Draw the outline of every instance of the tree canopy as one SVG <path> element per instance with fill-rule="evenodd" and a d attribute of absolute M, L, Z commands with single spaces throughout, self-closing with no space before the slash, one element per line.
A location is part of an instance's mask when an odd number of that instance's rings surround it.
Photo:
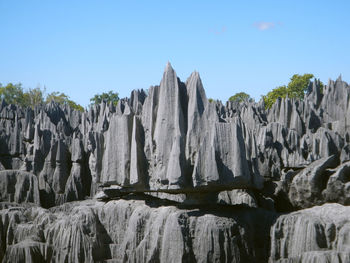
<path fill-rule="evenodd" d="M 16 84 L 15 84 L 10 83 L 5 86 L 0 85 L 0 99 L 4 99 L 7 103 L 12 104 L 17 104 L 26 107 L 35 107 L 35 106 L 43 103 L 44 101 L 43 97 L 44 95 L 45 89 L 43 90 L 39 87 L 25 91 L 20 83 Z"/>
<path fill-rule="evenodd" d="M 47 95 L 45 99 L 44 98 L 46 93 L 45 88 L 43 89 L 39 87 L 32 89 L 24 90 L 20 83 L 16 84 L 9 83 L 5 86 L 0 85 L 0 99 L 4 99 L 7 103 L 19 105 L 23 107 L 31 107 L 33 108 L 38 105 L 49 102 L 53 100 L 58 103 L 63 104 L 67 104 L 71 107 L 75 109 L 80 111 L 84 111 L 84 108 L 80 105 L 71 100 L 66 94 L 58 92 L 53 92 Z"/>
<path fill-rule="evenodd" d="M 250 100 L 251 99 L 250 95 L 244 92 L 240 92 L 238 93 L 237 93 L 229 98 L 229 101 L 234 101 L 241 102 L 246 100 Z"/>
<path fill-rule="evenodd" d="M 46 98 L 46 103 L 49 103 L 50 101 L 54 101 L 61 104 L 66 104 L 70 106 L 72 108 L 80 111 L 84 111 L 84 108 L 80 105 L 71 100 L 70 99 L 66 94 L 59 92 L 53 92 L 49 94 L 48 94 Z"/>
<path fill-rule="evenodd" d="M 3 99 L 9 104 L 14 104 L 19 105 L 23 107 L 30 107 L 34 108 L 35 106 L 53 101 L 64 105 L 68 105 L 72 108 L 80 111 L 84 111 L 83 107 L 70 99 L 70 97 L 64 93 L 55 91 L 50 93 L 46 95 L 46 90 L 39 87 L 31 89 L 24 90 L 21 83 L 15 84 L 9 83 L 4 87 L 0 82 L 0 100 Z M 119 100 L 119 96 L 117 92 L 110 91 L 108 92 L 104 92 L 101 94 L 97 94 L 92 98 L 90 100 L 92 104 L 99 104 L 103 101 L 109 103 L 117 104 Z"/>
<path fill-rule="evenodd" d="M 23 93 L 25 104 L 24 102 L 24 106 L 30 107 L 34 108 L 35 106 L 43 103 L 44 101 L 45 87 L 43 90 L 39 87 L 32 89 L 30 89 L 26 92 Z"/>
<path fill-rule="evenodd" d="M 91 103 L 94 104 L 99 104 L 103 101 L 108 103 L 112 102 L 116 106 L 119 100 L 119 94 L 116 92 L 110 91 L 106 93 L 104 92 L 101 94 L 97 94 L 92 98 L 90 100 Z"/>
<path fill-rule="evenodd" d="M 291 98 L 303 99 L 305 93 L 309 85 L 311 80 L 314 76 L 313 74 L 308 74 L 300 75 L 297 74 L 293 75 L 289 82 L 287 86 L 283 85 L 278 87 L 267 93 L 267 95 L 263 96 L 266 108 L 271 108 L 272 106 L 279 97 L 282 98 L 288 97 Z M 322 82 L 321 85 L 323 85 Z"/>
<path fill-rule="evenodd" d="M 0 85 L 0 98 L 5 100 L 7 103 L 11 104 L 18 103 L 22 104 L 24 101 L 24 97 L 22 85 L 20 83 L 16 84 L 15 84 L 10 83 L 5 86 Z"/>
<path fill-rule="evenodd" d="M 288 84 L 288 96 L 292 98 L 297 98 L 302 99 L 304 96 L 305 92 L 306 92 L 311 80 L 314 76 L 313 74 L 306 74 L 302 75 L 294 74 L 290 80 L 290 81 Z"/>

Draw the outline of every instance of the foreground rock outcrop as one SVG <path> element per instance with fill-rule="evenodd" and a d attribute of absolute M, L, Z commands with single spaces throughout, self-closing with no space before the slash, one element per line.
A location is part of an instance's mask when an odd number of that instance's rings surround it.
<path fill-rule="evenodd" d="M 339 78 L 322 88 L 318 80 L 312 82 L 303 100 L 278 99 L 271 109 L 265 109 L 264 102 L 227 102 L 225 106 L 219 101 L 208 101 L 199 74 L 195 71 L 184 83 L 178 78 L 173 68 L 168 63 L 159 86 L 153 86 L 146 92 L 142 90 L 132 91 L 130 98 L 121 99 L 117 105 L 103 103 L 92 106 L 83 113 L 53 102 L 30 109 L 0 102 L 0 259 L 4 262 L 192 262 L 317 262 L 349 262 L 349 240 L 345 233 L 348 224 L 350 193 L 350 86 Z"/>
<path fill-rule="evenodd" d="M 0 200 L 5 201 L 19 203 L 31 203 L 40 204 L 40 198 L 39 194 L 38 181 L 35 175 L 27 172 L 15 170 L 5 170 L 0 172 Z"/>
<path fill-rule="evenodd" d="M 338 204 L 327 204 L 322 206 L 318 206 L 308 209 L 303 210 L 279 217 L 271 230 L 271 262 L 350 262 L 350 245 L 349 241 L 350 235 L 350 207 L 345 207 Z"/>
<path fill-rule="evenodd" d="M 0 211 L 0 223 L 3 233 L 0 241 L 1 253 L 4 261 L 27 262 L 85 262 L 102 261 L 131 262 L 254 262 L 267 260 L 269 244 L 265 242 L 269 235 L 269 229 L 275 217 L 274 213 L 267 213 L 260 209 L 236 208 L 179 208 L 173 205 L 157 206 L 157 200 L 145 197 L 147 201 L 141 200 L 122 200 L 106 202 L 86 201 L 69 203 L 48 210 L 34 206 L 14 206 L 10 204 Z"/>

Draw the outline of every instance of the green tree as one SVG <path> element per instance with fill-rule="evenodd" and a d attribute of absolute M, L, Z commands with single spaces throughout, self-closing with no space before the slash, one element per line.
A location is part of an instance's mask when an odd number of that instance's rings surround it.
<path fill-rule="evenodd" d="M 314 76 L 313 74 L 308 74 L 300 75 L 296 74 L 292 76 L 288 85 L 288 96 L 291 98 L 297 98 L 302 99 L 304 96 L 305 92 L 306 92 L 311 80 Z"/>
<path fill-rule="evenodd" d="M 50 101 L 54 101 L 60 104 L 67 105 L 68 105 L 72 108 L 80 111 L 84 111 L 84 108 L 80 105 L 71 100 L 70 99 L 66 94 L 59 92 L 53 92 L 49 94 L 48 94 L 46 98 L 46 103 L 49 103 Z"/>
<path fill-rule="evenodd" d="M 5 100 L 8 104 L 18 104 L 23 105 L 24 101 L 24 94 L 23 89 L 21 83 L 15 84 L 9 83 L 5 86 L 0 85 L 0 98 Z"/>
<path fill-rule="evenodd" d="M 293 75 L 289 82 L 287 86 L 282 86 L 278 87 L 267 93 L 267 95 L 263 96 L 266 108 L 271 108 L 272 106 L 279 97 L 284 98 L 288 96 L 290 98 L 303 99 L 305 92 L 306 92 L 311 80 L 314 76 L 313 74 L 308 74 L 300 75 L 297 74 Z M 321 88 L 324 85 L 320 82 Z"/>
<path fill-rule="evenodd" d="M 34 108 L 34 107 L 43 103 L 44 102 L 44 98 L 45 88 L 43 90 L 39 87 L 32 89 L 30 89 L 26 92 L 24 92 L 23 97 L 23 104 L 22 106 L 30 107 Z"/>
<path fill-rule="evenodd" d="M 0 85 L 0 99 L 4 99 L 7 103 L 19 105 L 23 107 L 33 107 L 39 104 L 43 103 L 43 95 L 45 91 L 38 87 L 34 89 L 29 89 L 26 91 L 24 91 L 21 84 L 20 83 L 16 84 L 15 84 L 10 83 L 5 86 Z"/>
<path fill-rule="evenodd" d="M 99 104 L 103 101 L 108 103 L 112 102 L 116 106 L 119 100 L 119 94 L 116 92 L 110 91 L 107 93 L 103 92 L 102 94 L 98 94 L 94 96 L 94 97 L 90 99 L 90 102 L 93 104 Z"/>
<path fill-rule="evenodd" d="M 251 99 L 250 95 L 246 94 L 248 93 L 242 92 L 238 92 L 240 93 L 237 93 L 229 98 L 229 101 L 234 101 L 241 102 L 246 100 L 250 100 Z"/>
<path fill-rule="evenodd" d="M 43 103 L 47 103 L 53 100 L 61 104 L 66 104 L 75 109 L 80 111 L 84 111 L 84 108 L 80 105 L 71 100 L 66 94 L 58 92 L 53 92 L 47 95 L 44 102 L 44 94 L 46 93 L 46 89 L 41 89 L 39 85 L 38 87 L 33 89 L 29 89 L 26 91 L 23 90 L 21 83 L 15 84 L 10 83 L 3 87 L 0 82 L 0 99 L 4 99 L 8 104 L 12 104 L 19 105 L 23 107 L 30 107 L 34 108 L 35 106 Z"/>
<path fill-rule="evenodd" d="M 287 95 L 288 91 L 286 86 L 280 86 L 267 93 L 267 95 L 263 97 L 266 109 L 267 108 L 271 108 L 272 106 L 279 97 L 281 98 L 285 98 Z"/>
<path fill-rule="evenodd" d="M 52 101 L 54 101 L 60 104 L 65 104 L 69 99 L 69 98 L 66 94 L 59 92 L 51 92 L 53 93 L 49 93 L 46 98 L 46 103 L 48 103 Z"/>

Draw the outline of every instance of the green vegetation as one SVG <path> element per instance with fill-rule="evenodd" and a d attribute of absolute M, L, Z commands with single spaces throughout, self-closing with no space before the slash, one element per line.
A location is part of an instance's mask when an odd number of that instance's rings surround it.
<path fill-rule="evenodd" d="M 80 111 L 84 111 L 83 107 L 70 99 L 69 96 L 61 92 L 51 92 L 45 96 L 46 90 L 39 87 L 32 89 L 24 90 L 21 83 L 15 84 L 10 83 L 3 87 L 0 82 L 0 100 L 3 99 L 9 104 L 14 104 L 19 105 L 23 107 L 29 107 L 33 108 L 38 105 L 54 101 L 60 104 L 68 105 L 72 108 Z M 119 98 L 118 93 L 112 91 L 108 91 L 110 92 L 95 95 L 94 97 L 90 99 L 92 104 L 98 104 L 103 101 L 109 103 L 111 102 L 115 105 L 117 105 Z"/>
<path fill-rule="evenodd" d="M 43 97 L 44 91 L 43 89 L 42 91 L 40 87 L 34 89 L 30 89 L 26 91 L 24 91 L 21 84 L 20 83 L 16 84 L 15 84 L 10 83 L 5 86 L 0 85 L 0 99 L 4 99 L 7 103 L 12 104 L 16 104 L 20 105 L 24 107 L 33 107 L 44 102 Z"/>
<path fill-rule="evenodd" d="M 62 104 L 66 104 L 75 109 L 80 111 L 84 111 L 84 108 L 80 105 L 71 100 L 68 96 L 63 93 L 57 92 L 53 92 L 47 95 L 44 100 L 45 91 L 45 87 L 43 90 L 39 87 L 32 89 L 24 90 L 20 83 L 16 84 L 9 83 L 5 86 L 0 85 L 0 99 L 4 99 L 8 104 L 14 104 L 19 105 L 23 107 L 29 107 L 33 108 L 38 105 L 48 103 L 53 100 L 58 103 Z"/>
<path fill-rule="evenodd" d="M 9 85 L 3 86 L 1 84 L 0 89 L 0 98 L 5 100 L 8 103 L 18 103 L 23 104 L 24 102 L 24 98 L 23 89 L 20 83 L 15 85 L 11 83 L 7 84 Z"/>
<path fill-rule="evenodd" d="M 296 74 L 292 76 L 291 80 L 288 85 L 288 96 L 291 98 L 298 98 L 302 99 L 310 83 L 310 80 L 315 76 L 312 74 L 305 74 L 301 76 L 301 75 Z"/>
<path fill-rule="evenodd" d="M 248 94 L 244 92 L 240 92 L 238 93 L 237 93 L 229 98 L 229 101 L 234 101 L 241 102 L 247 100 L 251 100 L 250 94 L 249 96 Z"/>
<path fill-rule="evenodd" d="M 60 104 L 68 105 L 72 108 L 83 112 L 84 110 L 84 108 L 80 105 L 71 100 L 70 99 L 66 94 L 58 92 L 53 92 L 49 94 L 48 94 L 45 102 L 48 103 L 51 101 L 54 101 Z"/>
<path fill-rule="evenodd" d="M 39 87 L 32 89 L 24 90 L 21 83 L 15 84 L 10 83 L 3 87 L 0 82 L 0 99 L 4 99 L 8 104 L 16 104 L 25 107 L 30 107 L 34 108 L 34 106 L 54 101 L 61 104 L 68 105 L 72 108 L 80 111 L 84 111 L 84 108 L 70 99 L 66 94 L 59 92 L 55 92 L 49 93 L 45 98 L 45 87 L 43 90 Z M 277 87 L 263 96 L 264 102 L 266 108 L 271 108 L 272 106 L 279 97 L 284 98 L 288 97 L 291 98 L 303 99 L 305 93 L 310 83 L 310 80 L 315 76 L 312 74 L 306 74 L 302 75 L 294 74 L 287 86 L 285 85 Z M 97 94 L 92 98 L 90 100 L 91 104 L 99 104 L 103 101 L 109 103 L 117 104 L 119 100 L 119 96 L 117 92 L 110 91 Z M 229 101 L 236 101 L 240 102 L 253 99 L 246 92 L 239 92 L 229 98 Z M 322 93 L 323 87 L 323 83 L 319 82 Z M 213 98 L 209 98 L 208 101 L 213 102 Z"/>
<path fill-rule="evenodd" d="M 280 86 L 267 93 L 267 95 L 263 97 L 265 105 L 265 108 L 271 108 L 272 106 L 278 98 L 284 98 L 287 96 L 288 92 L 288 90 L 286 86 Z"/>
<path fill-rule="evenodd" d="M 283 85 L 278 87 L 267 93 L 267 95 L 263 96 L 266 108 L 271 108 L 272 106 L 279 97 L 282 98 L 286 98 L 287 96 L 290 98 L 303 99 L 305 93 L 310 83 L 310 80 L 315 76 L 312 74 L 308 74 L 300 75 L 296 74 L 294 75 L 293 75 L 289 82 L 287 86 Z M 320 83 L 322 89 L 323 85 L 320 81 Z"/>
<path fill-rule="evenodd" d="M 43 90 L 39 87 L 32 89 L 30 89 L 26 92 L 23 93 L 25 104 L 24 102 L 24 106 L 33 108 L 37 105 L 42 104 L 44 101 L 45 87 Z"/>
<path fill-rule="evenodd" d="M 119 100 L 119 94 L 115 92 L 111 91 L 110 91 L 107 93 L 103 92 L 105 93 L 95 95 L 94 97 L 90 99 L 90 102 L 93 104 L 99 104 L 103 101 L 108 103 L 112 102 L 116 106 Z"/>

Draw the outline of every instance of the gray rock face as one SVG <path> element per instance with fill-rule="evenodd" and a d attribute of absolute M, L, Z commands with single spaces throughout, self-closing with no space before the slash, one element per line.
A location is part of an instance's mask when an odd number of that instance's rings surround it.
<path fill-rule="evenodd" d="M 335 172 L 330 176 L 325 189 L 324 189 L 322 193 L 324 198 L 327 202 L 335 202 L 346 205 L 350 205 L 350 162 L 346 162 L 338 167 L 337 168 Z"/>
<path fill-rule="evenodd" d="M 299 262 L 303 263 L 310 262 L 349 262 L 350 258 L 350 244 L 349 240 L 350 214 L 350 208 L 337 204 L 328 204 L 303 210 L 279 217 L 271 229 L 271 253 L 270 262 Z"/>
<path fill-rule="evenodd" d="M 249 130 L 239 116 L 223 119 L 221 105 L 208 102 L 198 73 L 193 73 L 185 83 L 180 81 L 169 63 L 165 70 L 160 86 L 152 87 L 147 94 L 142 91 L 133 91 L 130 99 L 122 99 L 117 106 L 104 104 L 92 106 L 88 112 L 81 113 L 66 106 L 61 106 L 53 102 L 45 106 L 24 110 L 13 105 L 1 104 L 0 124 L 2 127 L 0 139 L 3 149 L 0 162 L 5 169 L 20 169 L 34 173 L 38 178 L 43 207 L 48 207 L 94 195 L 99 184 L 116 184 L 126 187 L 132 186 L 140 190 L 169 190 L 183 193 L 208 189 L 213 191 L 252 188 L 261 189 L 263 180 L 257 167 L 257 156 L 252 160 L 250 140 L 245 138 Z M 250 166 L 254 162 L 254 169 Z"/>
<path fill-rule="evenodd" d="M 39 194 L 38 181 L 35 175 L 27 172 L 16 170 L 4 170 L 0 172 L 0 201 L 5 201 L 19 203 L 28 202 L 38 204 L 40 204 L 40 198 Z"/>
<path fill-rule="evenodd" d="M 324 158 L 314 162 L 300 172 L 296 175 L 294 177 L 291 183 L 289 191 L 289 197 L 293 205 L 300 208 L 306 208 L 315 205 L 319 204 L 324 203 L 322 196 L 322 192 L 326 185 L 327 179 L 327 175 L 329 178 L 329 173 L 326 169 L 335 168 L 338 162 L 337 157 L 333 155 L 333 156 Z"/>
<path fill-rule="evenodd" d="M 303 209 L 332 202 L 347 205 L 350 201 L 350 102 L 350 86 L 339 78 L 321 89 L 320 82 L 316 80 L 311 84 L 303 100 L 278 99 L 271 109 L 265 109 L 263 101 L 228 102 L 224 106 L 220 101 L 208 102 L 199 74 L 195 71 L 184 83 L 178 78 L 173 68 L 168 63 L 159 86 L 153 86 L 146 92 L 142 90 L 132 91 L 130 98 L 121 99 L 117 106 L 105 103 L 91 106 L 88 111 L 80 112 L 54 102 L 30 110 L 0 102 L 0 203 L 2 218 L 0 224 L 0 258 L 4 261 L 30 262 L 53 261 L 81 262 L 86 261 L 147 262 L 190 261 L 207 262 L 220 261 L 229 262 L 266 261 L 269 256 L 272 262 L 349 262 L 349 253 L 345 245 L 340 247 L 322 243 L 309 247 L 309 239 L 301 239 L 300 243 L 281 248 L 279 242 L 294 244 L 293 224 L 305 225 Z M 299 212 L 281 216 L 276 224 L 284 224 L 277 229 L 269 253 L 269 219 L 289 212 Z M 258 240 L 254 237 L 260 218 L 263 230 Z M 325 207 L 324 211 L 344 211 L 343 206 Z M 93 197 L 104 202 L 90 201 L 65 203 Z M 314 228 L 302 228 L 306 235 L 314 235 Z M 134 200 L 152 200 L 153 206 Z M 299 251 L 296 246 L 308 247 Z"/>
<path fill-rule="evenodd" d="M 348 85 L 339 79 L 325 87 L 323 95 L 317 81 L 311 86 L 303 101 L 286 99 L 278 100 L 269 111 L 265 111 L 263 104 L 251 102 L 236 103 L 230 102 L 225 106 L 218 102 L 214 103 L 207 100 L 199 74 L 195 71 L 184 84 L 180 81 L 169 63 L 165 70 L 160 86 L 151 87 L 147 96 L 144 91 L 133 91 L 130 98 L 122 99 L 117 106 L 104 104 L 92 106 L 88 112 L 81 113 L 54 103 L 33 110 L 17 108 L 13 105 L 1 104 L 0 117 L 1 133 L 0 137 L 2 153 L 0 160 L 1 166 L 7 169 L 20 169 L 34 173 L 38 178 L 41 196 L 45 207 L 61 204 L 67 201 L 78 200 L 95 194 L 99 184 L 116 184 L 126 187 L 131 186 L 139 190 L 170 191 L 181 193 L 206 190 L 217 191 L 237 189 L 262 189 L 264 178 L 278 182 L 283 169 L 299 169 L 307 166 L 317 160 L 341 153 L 341 160 L 346 161 L 350 155 L 346 145 L 350 139 L 347 122 L 348 104 L 344 101 L 348 96 Z M 331 109 L 331 105 L 336 105 L 337 109 Z"/>
<path fill-rule="evenodd" d="M 174 206 L 149 206 L 146 201 L 124 200 L 105 202 L 90 201 L 75 202 L 47 210 L 37 207 L 9 207 L 0 211 L 0 223 L 2 227 L 0 259 L 18 262 L 94 262 L 98 261 L 133 262 L 242 262 L 255 262 L 268 259 L 267 252 L 268 244 L 264 243 L 264 239 L 268 238 L 268 230 L 274 218 L 273 213 L 267 213 L 261 210 L 238 209 L 230 210 L 215 209 L 210 213 L 197 209 L 180 209 Z M 251 214 L 260 220 L 254 220 Z"/>
<path fill-rule="evenodd" d="M 248 190 L 234 189 L 236 190 L 227 191 L 223 191 L 218 194 L 218 203 L 222 204 L 235 205 L 240 205 L 257 208 L 258 207 L 258 203 L 253 193 L 252 193 Z"/>

